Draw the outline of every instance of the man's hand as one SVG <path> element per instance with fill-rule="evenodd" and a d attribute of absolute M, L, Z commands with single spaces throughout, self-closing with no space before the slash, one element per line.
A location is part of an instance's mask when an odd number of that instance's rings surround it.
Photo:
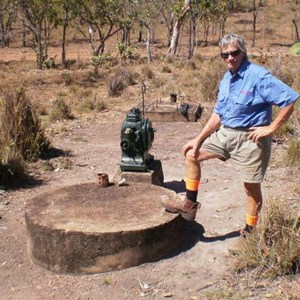
<path fill-rule="evenodd" d="M 190 140 L 183 146 L 181 151 L 185 157 L 189 150 L 192 150 L 191 155 L 196 159 L 198 158 L 199 154 L 199 150 L 203 142 L 211 133 L 215 131 L 220 127 L 221 123 L 220 117 L 214 112 L 213 111 L 209 119 L 206 124 L 201 131 L 199 135 L 194 138 Z"/>
<path fill-rule="evenodd" d="M 248 139 L 254 141 L 252 142 L 258 143 L 261 138 L 271 135 L 274 131 L 271 126 L 271 125 L 267 126 L 255 127 L 251 127 L 249 128 L 250 134 L 248 135 Z"/>
<path fill-rule="evenodd" d="M 191 153 L 194 158 L 198 157 L 199 153 L 199 148 L 200 150 L 201 143 L 197 137 L 195 137 L 187 142 L 182 148 L 181 152 L 182 152 L 185 157 L 186 155 L 189 150 L 192 150 Z"/>

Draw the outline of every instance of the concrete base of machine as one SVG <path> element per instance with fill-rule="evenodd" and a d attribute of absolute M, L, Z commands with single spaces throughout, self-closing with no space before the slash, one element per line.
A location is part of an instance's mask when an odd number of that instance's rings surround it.
<path fill-rule="evenodd" d="M 153 160 L 153 161 L 150 165 L 148 170 L 146 172 L 132 171 L 122 171 L 118 169 L 115 176 L 114 181 L 118 182 L 123 179 L 125 179 L 125 182 L 138 182 L 149 183 L 160 186 L 163 186 L 164 180 L 164 176 L 161 161 L 159 160 Z"/>
<path fill-rule="evenodd" d="M 32 261 L 52 271 L 60 273 L 79 273 L 88 274 L 112 271 L 138 265 L 144 263 L 158 260 L 170 254 L 182 244 L 184 232 L 184 221 L 180 216 L 166 212 L 160 203 L 161 196 L 176 197 L 176 192 L 152 184 L 142 183 L 134 183 L 123 186 L 112 184 L 107 187 L 102 187 L 94 183 L 88 183 L 66 187 L 34 198 L 25 205 L 25 218 L 27 233 L 27 242 L 28 254 Z"/>
<path fill-rule="evenodd" d="M 165 99 L 159 101 L 155 101 L 150 105 L 148 105 L 145 111 L 144 116 L 153 122 L 194 122 L 198 121 L 201 117 L 203 109 L 199 104 L 190 102 L 178 103 L 180 102 L 171 102 Z"/>

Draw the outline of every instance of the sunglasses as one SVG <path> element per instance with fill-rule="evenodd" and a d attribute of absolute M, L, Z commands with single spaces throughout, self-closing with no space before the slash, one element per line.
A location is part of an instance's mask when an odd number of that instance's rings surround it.
<path fill-rule="evenodd" d="M 220 54 L 222 58 L 227 59 L 229 56 L 230 55 L 234 57 L 236 57 L 243 51 L 239 49 L 231 52 L 223 52 Z"/>

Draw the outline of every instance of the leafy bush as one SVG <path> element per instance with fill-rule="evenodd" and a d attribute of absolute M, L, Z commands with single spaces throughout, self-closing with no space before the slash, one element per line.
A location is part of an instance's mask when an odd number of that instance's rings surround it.
<path fill-rule="evenodd" d="M 113 59 L 111 55 L 109 54 L 102 54 L 98 55 L 95 55 L 91 56 L 90 60 L 91 64 L 93 67 L 97 67 L 105 65 L 110 66 L 112 65 L 112 61 Z"/>
<path fill-rule="evenodd" d="M 118 54 L 122 60 L 133 59 L 134 59 L 138 58 L 138 54 L 135 47 L 133 47 L 123 42 L 119 42 L 116 47 Z"/>

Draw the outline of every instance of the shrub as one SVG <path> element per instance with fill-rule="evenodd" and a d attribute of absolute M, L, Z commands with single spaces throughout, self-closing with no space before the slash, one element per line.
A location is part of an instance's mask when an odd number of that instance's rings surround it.
<path fill-rule="evenodd" d="M 57 99 L 59 100 L 54 101 L 53 105 L 49 113 L 49 120 L 52 121 L 60 121 L 66 119 L 73 119 L 73 115 L 71 114 L 71 110 L 68 104 L 62 99 Z"/>
<path fill-rule="evenodd" d="M 99 112 L 107 109 L 107 107 L 106 103 L 98 99 L 97 99 L 96 95 L 93 97 L 91 97 L 83 99 L 83 101 L 81 101 L 78 107 L 79 110 L 82 111 L 86 112 L 91 111 L 95 111 Z"/>
<path fill-rule="evenodd" d="M 162 69 L 162 73 L 172 73 L 172 69 L 168 66 L 167 65 L 163 65 Z"/>
<path fill-rule="evenodd" d="M 135 84 L 134 74 L 133 74 L 127 70 L 122 68 L 122 69 L 117 70 L 113 76 L 109 79 L 108 86 L 108 95 L 111 97 L 116 97 L 121 95 L 123 91 L 127 86 Z"/>
<path fill-rule="evenodd" d="M 279 276 L 295 274 L 300 272 L 300 214 L 294 216 L 294 213 L 288 209 L 286 202 L 276 199 L 269 202 L 266 211 L 262 216 L 260 226 L 250 235 L 246 239 L 241 249 L 237 253 L 237 264 L 236 266 L 238 271 L 251 271 L 252 276 L 259 278 L 274 278 Z"/>
<path fill-rule="evenodd" d="M 120 78 L 113 78 L 109 81 L 108 88 L 108 95 L 111 97 L 116 97 L 121 95 L 126 86 L 125 82 Z"/>
<path fill-rule="evenodd" d="M 56 56 L 53 57 L 50 57 L 43 61 L 42 65 L 42 69 L 51 69 L 56 67 L 56 62 L 55 64 Z"/>
<path fill-rule="evenodd" d="M 267 67 L 273 75 L 285 83 L 290 86 L 293 86 L 294 81 L 295 77 L 295 72 L 296 74 L 298 73 L 293 70 L 291 70 L 291 67 L 287 68 L 286 65 L 283 60 L 282 55 L 279 55 L 275 57 L 267 57 L 265 63 Z"/>
<path fill-rule="evenodd" d="M 292 123 L 292 119 L 290 119 L 282 125 L 279 129 L 275 131 L 273 135 L 275 139 L 277 139 L 281 140 L 286 139 L 291 136 L 294 132 L 293 124 Z M 277 107 L 273 107 L 273 120 L 279 114 L 277 113 L 281 110 Z"/>
<path fill-rule="evenodd" d="M 286 156 L 286 160 L 289 165 L 300 165 L 300 139 L 298 138 L 292 138 L 290 142 L 288 148 Z"/>
<path fill-rule="evenodd" d="M 70 73 L 64 72 L 63 73 L 62 71 L 61 76 L 65 85 L 67 86 L 71 85 L 74 81 Z"/>
<path fill-rule="evenodd" d="M 15 92 L 11 90 L 7 90 L 4 92 L 4 96 L 0 103 L 1 126 L 2 128 L 1 137 L 2 145 L 0 150 L 2 154 L 5 148 L 9 147 L 13 153 L 19 154 L 27 161 L 33 160 L 40 156 L 44 151 L 48 150 L 50 144 L 46 137 L 42 128 L 36 112 L 33 107 L 27 99 L 25 95 L 25 91 L 22 87 L 19 91 Z"/>
<path fill-rule="evenodd" d="M 91 56 L 90 61 L 90 62 L 93 67 L 99 67 L 105 65 L 109 67 L 112 65 L 113 58 L 112 57 L 110 54 L 101 54 L 99 55 L 95 55 Z"/>
<path fill-rule="evenodd" d="M 142 69 L 142 73 L 145 77 L 146 75 L 146 78 L 150 79 L 154 78 L 154 73 L 150 67 L 148 66 L 144 66 Z"/>
<path fill-rule="evenodd" d="M 219 83 L 224 73 L 226 68 L 224 64 L 218 60 L 215 60 L 211 62 L 207 68 L 203 67 L 200 74 L 200 71 L 199 74 L 198 78 L 199 82 L 199 87 L 200 93 L 204 101 L 206 101 L 210 103 L 215 103 L 215 99 L 216 100 Z"/>
<path fill-rule="evenodd" d="M 138 58 L 138 54 L 135 47 L 133 47 L 123 42 L 119 42 L 116 47 L 119 57 L 123 60 L 131 59 L 135 59 Z"/>
<path fill-rule="evenodd" d="M 42 128 L 36 112 L 34 108 L 27 99 L 23 88 L 15 92 L 12 88 L 7 88 L 4 92 L 0 100 L 0 124 L 2 129 L 0 132 L 0 185 L 11 186 L 21 182 L 28 177 L 26 161 L 31 161 L 36 159 L 49 149 L 50 143 L 47 139 Z"/>
<path fill-rule="evenodd" d="M 0 156 L 1 161 L 0 162 L 0 186 L 7 187 L 11 187 L 16 186 L 29 178 L 28 174 L 27 165 L 23 158 L 21 156 L 15 155 L 11 153 L 7 153 L 7 155 L 3 160 Z"/>

